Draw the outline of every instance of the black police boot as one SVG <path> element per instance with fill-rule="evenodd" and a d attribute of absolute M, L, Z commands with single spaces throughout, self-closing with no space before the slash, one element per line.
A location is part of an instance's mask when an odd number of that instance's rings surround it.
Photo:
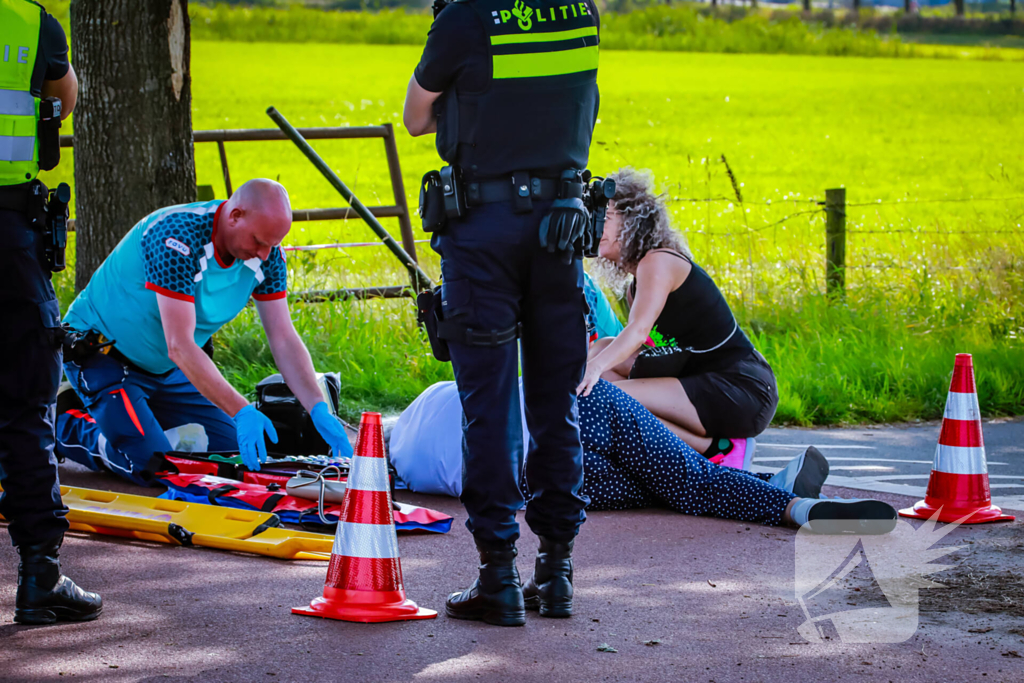
<path fill-rule="evenodd" d="M 446 602 L 446 615 L 452 618 L 483 621 L 488 624 L 504 626 L 521 626 L 525 624 L 525 612 L 521 580 L 515 564 L 517 550 L 513 547 L 505 550 L 491 550 L 479 549 L 480 557 L 479 578 L 464 592 L 451 593 Z"/>
<path fill-rule="evenodd" d="M 559 543 L 540 536 L 540 548 L 536 558 L 534 574 L 523 589 L 525 607 L 531 610 L 539 610 L 540 617 L 565 618 L 572 616 L 573 585 L 573 565 L 571 555 L 574 541 Z"/>
<path fill-rule="evenodd" d="M 34 625 L 50 624 L 60 621 L 76 622 L 93 620 L 101 614 L 102 600 L 98 594 L 82 590 L 72 580 L 61 574 L 58 556 L 64 536 L 59 536 L 50 541 L 33 545 L 17 546 L 21 557 L 17 590 L 14 621 L 21 624 Z"/>

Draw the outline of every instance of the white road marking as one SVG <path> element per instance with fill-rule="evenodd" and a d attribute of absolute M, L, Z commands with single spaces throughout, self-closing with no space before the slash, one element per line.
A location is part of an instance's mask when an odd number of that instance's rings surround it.
<path fill-rule="evenodd" d="M 840 458 L 828 458 L 828 463 L 837 463 L 843 461 L 851 461 L 857 463 L 906 463 L 912 465 L 932 465 L 934 461 L 928 460 L 902 460 L 898 458 Z M 768 458 L 755 458 L 753 462 L 760 463 L 787 463 L 794 459 L 787 456 L 779 456 Z M 988 460 L 988 465 L 1009 465 L 1009 463 L 996 463 Z"/>
<path fill-rule="evenodd" d="M 922 479 L 926 480 L 930 478 L 930 473 L 928 474 L 904 474 L 886 475 L 874 477 L 874 479 L 881 481 L 893 481 L 901 479 Z M 1020 480 L 1024 486 L 1024 478 L 1019 475 L 989 475 L 989 479 L 1005 479 Z"/>
<path fill-rule="evenodd" d="M 800 445 L 794 444 L 766 443 L 758 441 L 756 444 L 757 448 L 779 448 L 805 450 L 811 445 L 813 445 L 817 448 L 822 449 L 843 449 L 866 450 L 877 450 L 877 447 L 856 445 L 827 445 L 817 444 Z"/>
<path fill-rule="evenodd" d="M 829 467 L 831 472 L 838 470 L 855 471 L 868 471 L 889 472 L 893 472 L 897 471 L 896 468 L 887 466 L 877 465 L 833 465 Z"/>
<path fill-rule="evenodd" d="M 850 477 L 835 475 L 829 475 L 826 485 L 860 490 L 895 494 L 923 499 L 926 492 L 926 486 L 903 484 L 888 480 L 909 479 L 920 479 L 927 480 L 930 475 L 897 475 L 878 477 Z M 993 496 L 992 500 L 993 504 L 999 506 L 1005 510 L 1024 511 L 1024 496 L 1012 496 Z M 755 464 L 752 469 L 756 472 L 776 473 L 779 469 Z M 990 479 L 994 478 L 1005 479 L 1022 479 L 1018 476 L 1002 475 L 990 475 Z M 991 486 L 995 488 L 1014 488 L 1018 485 L 1008 484 L 996 484 Z"/>

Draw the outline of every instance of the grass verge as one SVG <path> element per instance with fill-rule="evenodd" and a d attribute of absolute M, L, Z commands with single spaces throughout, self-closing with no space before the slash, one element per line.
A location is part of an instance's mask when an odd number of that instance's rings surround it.
<path fill-rule="evenodd" d="M 832 22 L 833 14 L 827 13 L 828 21 L 807 17 L 807 22 L 795 11 L 741 10 L 737 8 L 710 8 L 699 4 L 651 5 L 625 12 L 605 12 L 602 16 L 602 49 L 882 57 L 970 59 L 1023 61 L 1024 51 L 994 47 L 925 46 L 903 43 L 894 31 L 888 34 L 850 24 Z M 193 4 L 189 7 L 193 40 L 252 42 L 423 45 L 432 20 L 430 10 L 333 11 L 296 4 L 284 6 L 251 6 L 221 3 Z M 46 6 L 68 29 L 70 0 L 52 0 Z"/>

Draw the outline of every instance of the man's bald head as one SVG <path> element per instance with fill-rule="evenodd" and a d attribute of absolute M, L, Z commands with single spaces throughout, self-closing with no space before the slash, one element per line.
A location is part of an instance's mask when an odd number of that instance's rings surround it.
<path fill-rule="evenodd" d="M 246 260 L 256 257 L 266 261 L 272 248 L 279 245 L 291 228 L 291 207 L 287 191 L 280 183 L 267 179 L 253 179 L 240 186 L 223 207 L 218 223 L 218 247 L 237 259 Z"/>

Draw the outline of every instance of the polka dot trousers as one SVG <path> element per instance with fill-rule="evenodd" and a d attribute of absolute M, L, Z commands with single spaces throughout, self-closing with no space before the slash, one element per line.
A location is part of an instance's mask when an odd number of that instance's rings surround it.
<path fill-rule="evenodd" d="M 749 473 L 713 464 L 677 437 L 636 400 L 609 382 L 600 380 L 589 396 L 579 398 L 579 415 L 585 474 L 583 492 L 591 498 L 590 510 L 617 510 L 665 506 L 683 514 L 710 516 L 781 526 L 783 512 L 794 496 Z"/>

